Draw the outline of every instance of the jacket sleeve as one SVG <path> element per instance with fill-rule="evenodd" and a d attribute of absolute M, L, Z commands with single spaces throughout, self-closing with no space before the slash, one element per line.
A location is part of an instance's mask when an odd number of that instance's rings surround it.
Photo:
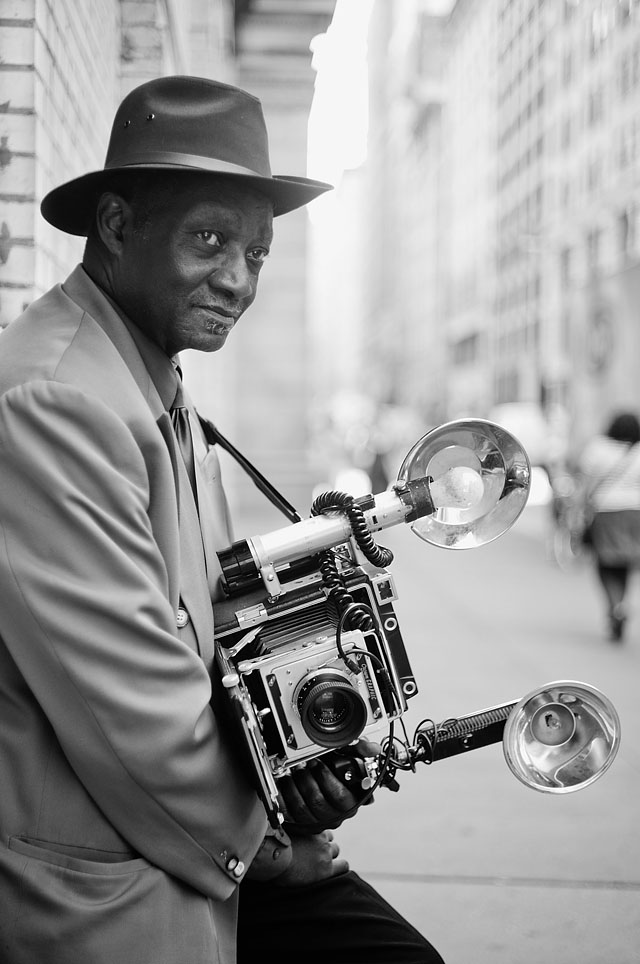
<path fill-rule="evenodd" d="M 144 457 L 126 424 L 101 402 L 69 386 L 42 381 L 13 388 L 0 399 L 0 633 L 80 781 L 114 827 L 142 856 L 208 895 L 222 899 L 228 897 L 262 842 L 267 820 L 256 796 L 239 772 L 210 707 L 211 683 L 202 660 L 176 633 L 174 613 L 168 599 L 167 569 L 151 530 L 148 512 L 150 485 Z"/>

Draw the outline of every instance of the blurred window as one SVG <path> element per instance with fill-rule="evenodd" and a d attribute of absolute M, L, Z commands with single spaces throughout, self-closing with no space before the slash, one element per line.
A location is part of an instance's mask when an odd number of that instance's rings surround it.
<path fill-rule="evenodd" d="M 599 229 L 595 229 L 588 232 L 587 239 L 587 259 L 588 267 L 594 270 L 598 269 L 600 265 L 602 232 Z"/>
<path fill-rule="evenodd" d="M 469 365 L 476 361 L 480 353 L 480 335 L 476 332 L 462 338 L 457 341 L 452 347 L 453 360 L 455 365 Z"/>
<path fill-rule="evenodd" d="M 634 6 L 637 6 L 637 0 L 617 0 L 617 9 L 618 21 L 624 25 L 628 24 L 631 20 Z"/>
<path fill-rule="evenodd" d="M 572 283 L 573 261 L 573 253 L 571 247 L 565 247 L 560 254 L 560 280 L 562 288 L 566 289 L 570 287 Z"/>
<path fill-rule="evenodd" d="M 589 44 L 589 51 L 592 56 L 598 53 L 610 34 L 615 25 L 616 13 L 609 0 L 600 0 L 593 11 L 591 17 L 591 26 Z"/>
<path fill-rule="evenodd" d="M 623 97 L 627 96 L 631 90 L 632 86 L 632 67 L 630 54 L 626 51 L 621 57 L 619 65 L 619 86 L 620 92 Z"/>
<path fill-rule="evenodd" d="M 618 217 L 618 230 L 619 252 L 623 255 L 627 255 L 631 252 L 629 251 L 630 229 L 630 220 L 628 211 L 624 210 Z"/>
<path fill-rule="evenodd" d="M 603 167 L 602 158 L 596 157 L 589 161 L 587 171 L 587 188 L 590 193 L 593 193 L 597 191 L 602 187 L 603 175 Z"/>
<path fill-rule="evenodd" d="M 640 252 L 640 239 L 639 235 L 640 223 L 640 207 L 636 204 L 630 204 L 618 217 L 618 228 L 619 250 L 620 254 L 627 257 L 636 257 Z"/>
<path fill-rule="evenodd" d="M 588 102 L 588 122 L 590 126 L 594 126 L 602 120 L 604 113 L 604 90 L 601 86 L 590 91 Z"/>
<path fill-rule="evenodd" d="M 632 63 L 631 74 L 631 82 L 633 87 L 636 88 L 640 81 L 640 44 L 636 43 L 631 54 Z"/>
<path fill-rule="evenodd" d="M 565 310 L 562 315 L 562 321 L 561 319 L 562 329 L 561 333 L 562 339 L 562 346 L 565 351 L 569 352 L 572 346 L 571 333 L 571 314 L 569 310 Z"/>

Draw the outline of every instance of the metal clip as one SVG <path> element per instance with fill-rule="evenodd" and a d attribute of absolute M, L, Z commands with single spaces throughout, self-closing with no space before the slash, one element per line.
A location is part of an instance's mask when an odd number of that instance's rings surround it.
<path fill-rule="evenodd" d="M 266 610 L 262 604 L 257 605 L 240 610 L 236 614 L 237 623 L 240 628 L 251 626 L 261 623 L 267 620 L 267 614 Z"/>
<path fill-rule="evenodd" d="M 260 568 L 260 574 L 266 589 L 271 599 L 277 598 L 282 592 L 282 588 L 275 569 L 272 563 L 268 563 Z"/>

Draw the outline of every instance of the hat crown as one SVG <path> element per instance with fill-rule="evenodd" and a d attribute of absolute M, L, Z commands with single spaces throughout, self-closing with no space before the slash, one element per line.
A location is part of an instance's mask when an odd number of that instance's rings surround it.
<path fill-rule="evenodd" d="M 190 166 L 189 157 L 193 167 L 221 169 L 221 165 L 229 165 L 229 173 L 249 173 L 264 177 L 271 177 L 266 126 L 259 100 L 244 91 L 219 82 L 196 77 L 179 76 L 154 79 L 136 88 L 125 97 L 115 116 L 105 163 L 105 170 L 133 166 Z"/>
<path fill-rule="evenodd" d="M 71 234 L 87 235 L 94 219 L 100 195 L 107 190 L 116 190 L 120 178 L 132 171 L 163 171 L 177 178 L 194 171 L 228 177 L 272 200 L 274 217 L 292 211 L 331 189 L 329 184 L 302 177 L 271 174 L 267 132 L 260 101 L 248 92 L 210 79 L 179 75 L 155 78 L 134 89 L 125 97 L 116 113 L 103 169 L 79 176 L 51 190 L 42 200 L 41 211 L 48 223 Z"/>

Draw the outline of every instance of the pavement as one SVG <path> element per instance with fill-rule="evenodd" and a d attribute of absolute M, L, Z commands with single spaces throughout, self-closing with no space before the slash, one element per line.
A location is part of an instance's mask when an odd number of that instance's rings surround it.
<path fill-rule="evenodd" d="M 420 690 L 405 719 L 417 722 L 424 716 L 439 720 L 517 699 L 550 680 L 573 679 L 596 685 L 612 700 L 620 716 L 623 736 L 620 750 L 610 769 L 596 782 L 581 791 L 558 795 L 539 792 L 522 785 L 506 766 L 501 745 L 490 746 L 402 776 L 398 794 L 380 789 L 375 802 L 338 831 L 344 856 L 437 947 L 447 964 L 638 964 L 640 960 L 640 836 L 638 832 L 638 801 L 640 794 L 640 706 L 637 698 L 640 664 L 640 592 L 635 581 L 632 587 L 633 614 L 624 644 L 612 644 L 605 638 L 602 602 L 587 561 L 561 572 L 546 555 L 547 515 L 534 506 L 503 538 L 481 549 L 452 552 L 422 544 L 406 527 L 381 534 L 380 541 L 397 553 L 392 568 L 400 595 L 397 612 Z"/>
<path fill-rule="evenodd" d="M 502 538 L 477 550 L 447 551 L 427 545 L 402 525 L 379 534 L 377 541 L 395 551 L 391 571 L 400 596 L 395 609 L 420 689 L 404 719 L 410 733 L 424 716 L 439 721 L 517 699 L 551 680 L 579 680 L 598 687 L 614 702 L 622 723 L 622 745 L 613 765 L 598 781 L 581 791 L 558 795 L 538 792 L 521 784 L 508 770 L 500 744 L 484 748 L 400 775 L 400 792 L 378 789 L 374 804 L 364 808 L 337 832 L 343 856 L 436 946 L 447 964 L 640 964 L 640 835 L 637 830 L 640 783 L 640 584 L 632 582 L 629 630 L 623 644 L 612 644 L 605 637 L 602 601 L 589 564 L 584 560 L 562 571 L 547 557 L 548 514 L 535 505 Z M 263 533 L 282 526 L 271 517 Z"/>

